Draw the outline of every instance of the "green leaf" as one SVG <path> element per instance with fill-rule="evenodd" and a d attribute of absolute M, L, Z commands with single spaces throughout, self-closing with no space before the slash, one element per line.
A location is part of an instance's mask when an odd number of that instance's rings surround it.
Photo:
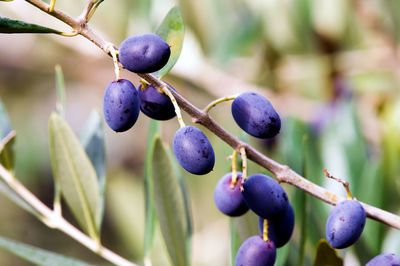
<path fill-rule="evenodd" d="M 15 137 L 14 137 L 9 141 L 8 141 L 3 149 L 0 153 L 0 163 L 8 170 L 13 170 L 15 161 L 14 146 L 15 141 Z M 0 100 L 0 140 L 4 139 L 12 130 L 12 129 L 8 116 L 7 112 L 2 102 Z"/>
<path fill-rule="evenodd" d="M 104 202 L 106 182 L 105 163 L 105 153 L 104 130 L 103 121 L 101 115 L 96 111 L 92 111 L 87 121 L 85 126 L 80 135 L 80 141 L 94 168 L 96 172 L 98 178 L 99 192 L 99 208 L 98 217 L 95 217 L 96 223 L 96 228 L 97 232 L 100 232 L 102 220 L 104 215 Z"/>
<path fill-rule="evenodd" d="M 343 264 L 343 259 L 339 256 L 337 254 L 335 249 L 330 246 L 328 242 L 324 239 L 321 239 L 317 245 L 317 249 L 314 264 L 314 266 L 327 266 L 325 265 L 334 266 L 342 266 Z"/>
<path fill-rule="evenodd" d="M 56 107 L 57 112 L 61 117 L 65 117 L 65 104 L 66 100 L 65 85 L 64 78 L 61 66 L 60 65 L 56 65 L 55 67 L 56 85 L 57 98 Z"/>
<path fill-rule="evenodd" d="M 98 240 L 98 236 L 96 228 L 96 220 L 99 216 L 100 207 L 99 190 L 99 186 L 96 172 L 88 157 L 78 139 L 65 121 L 58 114 L 54 113 L 50 116 L 49 123 L 50 153 L 54 177 L 60 185 L 63 196 L 76 219 L 85 232 L 89 234 L 94 239 Z"/>
<path fill-rule="evenodd" d="M 177 176 L 180 187 L 181 192 L 183 196 L 185 215 L 186 228 L 187 228 L 186 232 L 187 260 L 190 261 L 191 253 L 191 246 L 192 226 L 191 215 L 188 197 L 186 189 L 184 184 L 183 179 L 181 172 L 181 168 L 178 164 L 173 154 L 169 148 L 166 149 L 170 159 L 175 175 Z"/>
<path fill-rule="evenodd" d="M 26 202 L 13 190 L 2 180 L 0 182 L 0 193 L 1 193 L 7 197 L 16 204 L 28 212 L 37 217 L 41 217 L 39 213 Z"/>
<path fill-rule="evenodd" d="M 181 191 L 179 181 L 174 171 L 171 160 L 160 138 L 156 137 L 152 159 L 152 171 L 154 194 L 155 209 L 159 220 L 162 233 L 172 265 L 190 265 L 187 255 L 187 247 L 186 242 L 187 226 L 185 218 L 185 210 L 184 197 Z"/>
<path fill-rule="evenodd" d="M 34 24 L 32 24 L 17 20 L 13 20 L 8 18 L 0 17 L 0 33 L 51 33 L 60 34 L 61 32 L 57 30 L 49 28 Z"/>
<path fill-rule="evenodd" d="M 154 205 L 154 200 L 152 178 L 152 159 L 155 145 L 156 137 L 160 132 L 161 130 L 159 121 L 152 119 L 150 122 L 147 141 L 146 154 L 144 183 L 145 191 L 145 225 L 144 248 L 144 257 L 146 258 L 149 256 L 153 241 L 154 237 L 155 226 L 156 216 Z"/>
<path fill-rule="evenodd" d="M 29 245 L 21 243 L 2 237 L 0 237 L 0 247 L 17 256 L 36 265 L 47 266 L 55 266 L 53 265 L 62 266 L 90 266 L 90 264 L 71 258 L 52 252 L 39 248 Z"/>
<path fill-rule="evenodd" d="M 181 13 L 179 7 L 173 7 L 168 13 L 162 22 L 156 33 L 158 35 L 165 41 L 170 45 L 171 50 L 171 54 L 168 63 L 160 70 L 154 73 L 157 76 L 161 78 L 167 74 L 170 71 L 177 61 L 180 55 L 182 49 L 184 37 L 184 25 Z"/>

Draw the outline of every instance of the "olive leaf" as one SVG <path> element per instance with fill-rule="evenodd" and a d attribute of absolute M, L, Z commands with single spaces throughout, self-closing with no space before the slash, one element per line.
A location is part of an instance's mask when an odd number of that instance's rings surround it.
<path fill-rule="evenodd" d="M 155 120 L 151 120 L 149 127 L 148 137 L 146 150 L 145 173 L 144 179 L 145 195 L 145 225 L 144 248 L 144 255 L 145 259 L 149 254 L 153 242 L 156 220 L 156 216 L 154 204 L 153 186 L 152 179 L 152 159 L 154 151 L 155 143 L 157 135 L 160 134 L 161 127 L 159 121 Z"/>
<path fill-rule="evenodd" d="M 99 203 L 99 208 L 98 217 L 96 217 L 96 230 L 100 232 L 101 225 L 104 214 L 104 200 L 106 184 L 105 157 L 104 127 L 102 118 L 99 112 L 95 111 L 92 111 L 80 135 L 80 141 L 86 152 L 90 160 L 93 165 L 96 172 L 98 178 L 100 202 Z"/>
<path fill-rule="evenodd" d="M 49 28 L 35 24 L 27 23 L 22 21 L 16 20 L 11 19 L 3 17 L 0 17 L 0 33 L 48 33 L 61 34 L 61 32 L 57 30 Z"/>
<path fill-rule="evenodd" d="M 180 188 L 179 182 L 172 165 L 171 160 L 165 147 L 160 138 L 157 136 L 154 143 L 154 149 L 152 159 L 152 175 L 154 194 L 153 192 L 156 213 L 160 224 L 161 230 L 172 265 L 178 266 L 189 265 L 189 260 L 187 254 L 186 236 L 187 236 L 187 221 L 185 218 L 185 210 L 184 197 Z"/>
<path fill-rule="evenodd" d="M 84 150 L 78 139 L 66 122 L 57 114 L 53 113 L 50 117 L 49 124 L 50 153 L 54 177 L 56 181 L 60 184 L 62 195 L 76 219 L 85 232 L 89 234 L 93 239 L 98 239 L 98 231 L 96 227 L 100 209 L 99 188 L 98 180 L 96 172 L 90 160 Z"/>
<path fill-rule="evenodd" d="M 337 254 L 336 250 L 332 247 L 329 244 L 325 239 L 323 239 L 318 242 L 317 247 L 316 255 L 315 257 L 314 266 L 324 266 L 328 265 L 333 266 L 343 266 L 343 259 L 339 256 Z"/>
<path fill-rule="evenodd" d="M 184 25 L 181 13 L 179 7 L 172 7 L 162 22 L 156 33 L 158 35 L 165 41 L 169 44 L 171 50 L 171 54 L 169 60 L 165 66 L 160 70 L 154 73 L 157 76 L 161 78 L 167 74 L 170 71 L 177 61 L 180 55 L 182 49 L 184 36 Z"/>
<path fill-rule="evenodd" d="M 17 242 L 0 236 L 0 247 L 9 252 L 25 260 L 35 264 L 35 265 L 48 266 L 58 265 L 59 266 L 90 266 L 90 264 L 68 257 L 52 252 L 39 248 L 29 245 Z"/>

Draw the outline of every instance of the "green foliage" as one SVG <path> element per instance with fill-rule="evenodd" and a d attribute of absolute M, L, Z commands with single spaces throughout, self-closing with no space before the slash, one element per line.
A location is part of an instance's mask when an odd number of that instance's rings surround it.
<path fill-rule="evenodd" d="M 61 32 L 57 30 L 49 28 L 34 24 L 32 24 L 17 20 L 13 20 L 8 18 L 0 17 L 0 33 L 48 33 L 61 34 Z"/>
<path fill-rule="evenodd" d="M 156 215 L 154 206 L 154 202 L 152 172 L 152 161 L 154 149 L 155 142 L 157 138 L 161 133 L 161 129 L 159 121 L 151 120 L 149 127 L 149 131 L 148 136 L 146 148 L 146 154 L 144 183 L 145 193 L 145 226 L 144 249 L 144 256 L 145 258 L 149 255 L 153 241 L 156 221 Z"/>
<path fill-rule="evenodd" d="M 153 74 L 161 78 L 167 74 L 170 71 L 177 61 L 180 55 L 182 49 L 184 37 L 184 25 L 182 16 L 179 7 L 173 7 L 168 13 L 162 22 L 156 33 L 158 35 L 165 41 L 169 44 L 171 50 L 171 54 L 168 63 L 160 70 Z"/>
<path fill-rule="evenodd" d="M 152 176 L 154 192 L 153 191 L 155 208 L 165 243 L 172 265 L 176 266 L 181 265 L 190 265 L 186 241 L 188 233 L 188 226 L 187 221 L 185 218 L 185 208 L 184 197 L 182 193 L 177 175 L 175 173 L 171 160 L 165 147 L 160 138 L 156 136 L 154 143 L 152 162 Z"/>
<path fill-rule="evenodd" d="M 65 108 L 66 98 L 65 85 L 64 78 L 61 66 L 56 64 L 55 68 L 56 88 L 57 99 L 56 103 L 56 107 L 57 113 L 62 117 L 66 116 L 65 115 Z"/>
<path fill-rule="evenodd" d="M 0 247 L 18 256 L 19 257 L 36 265 L 45 266 L 55 266 L 53 265 L 62 266 L 90 266 L 90 264 L 68 257 L 62 255 L 29 245 L 21 243 L 2 237 L 0 237 Z"/>
<path fill-rule="evenodd" d="M 9 170 L 13 170 L 15 162 L 15 155 L 14 150 L 15 138 L 14 136 L 11 140 L 6 143 L 2 151 L 0 151 L 0 162 L 5 168 Z M 0 100 L 0 138 L 1 140 L 7 136 L 12 130 L 12 129 L 8 116 L 7 112 L 2 102 Z"/>
<path fill-rule="evenodd" d="M 63 197 L 82 228 L 86 232 L 93 238 L 98 239 L 99 231 L 98 231 L 100 207 L 99 190 L 98 178 L 95 170 L 78 139 L 65 121 L 58 115 L 54 113 L 50 117 L 49 122 L 50 154 L 55 182 L 59 182 Z"/>
<path fill-rule="evenodd" d="M 87 121 L 85 126 L 80 135 L 80 141 L 94 168 L 98 179 L 99 193 L 99 208 L 98 217 L 96 217 L 96 228 L 97 232 L 100 232 L 102 220 L 104 213 L 105 190 L 106 186 L 105 156 L 104 128 L 103 120 L 100 114 L 96 111 L 92 111 Z"/>
<path fill-rule="evenodd" d="M 328 242 L 327 241 L 323 239 L 324 240 L 320 240 L 317 246 L 315 258 L 314 262 L 314 266 L 327 266 L 325 265 L 334 266 L 343 266 L 343 259 L 339 256 L 337 254 L 336 250 L 330 246 Z"/>

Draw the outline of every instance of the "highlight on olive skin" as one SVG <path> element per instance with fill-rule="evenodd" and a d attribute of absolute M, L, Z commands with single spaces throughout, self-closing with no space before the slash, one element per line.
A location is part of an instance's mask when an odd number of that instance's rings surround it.
<path fill-rule="evenodd" d="M 138 35 L 132 36 L 124 40 L 121 44 L 119 50 L 119 59 L 122 65 L 127 69 L 133 72 L 140 73 L 149 73 L 157 71 L 164 67 L 168 61 L 171 53 L 170 47 L 165 41 L 155 34 L 149 33 L 150 34 Z"/>
<path fill-rule="evenodd" d="M 120 80 L 109 83 L 105 91 L 103 101 L 103 111 L 106 123 L 113 130 L 117 132 L 121 132 L 125 131 L 129 129 L 134 125 L 137 120 L 139 113 L 140 100 L 138 96 L 138 93 L 134 85 L 129 81 L 124 79 L 120 79 Z"/>
<path fill-rule="evenodd" d="M 180 165 L 187 171 L 193 174 L 199 175 L 203 175 L 208 173 L 214 168 L 215 158 L 214 151 L 211 144 L 208 139 L 203 132 L 195 127 L 191 126 L 186 126 L 179 129 L 175 134 L 173 140 L 173 151 Z"/>

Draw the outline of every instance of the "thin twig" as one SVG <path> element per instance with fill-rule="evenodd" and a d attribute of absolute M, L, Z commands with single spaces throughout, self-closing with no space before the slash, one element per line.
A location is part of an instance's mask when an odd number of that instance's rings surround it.
<path fill-rule="evenodd" d="M 102 246 L 96 241 L 90 238 L 73 226 L 61 216 L 57 213 L 50 209 L 44 204 L 33 194 L 27 189 L 8 171 L 0 163 L 0 175 L 2 178 L 21 198 L 40 214 L 42 222 L 51 228 L 57 229 L 65 233 L 92 251 L 96 253 L 105 259 L 117 265 L 132 266 L 136 266 L 136 264 L 128 261 L 117 254 Z"/>
<path fill-rule="evenodd" d="M 203 109 L 205 111 L 203 112 L 208 112 L 214 107 L 218 104 L 223 102 L 232 100 L 236 99 L 239 95 L 240 94 L 236 94 L 234 95 L 223 97 L 219 99 L 215 100 L 210 103 Z"/>
<path fill-rule="evenodd" d="M 161 89 L 162 93 L 165 93 L 170 99 L 174 107 L 175 112 L 179 123 L 181 128 L 186 126 L 185 125 L 185 124 L 182 117 L 179 105 L 176 102 L 175 98 L 168 88 L 166 87 L 168 86 L 162 86 Z"/>
<path fill-rule="evenodd" d="M 222 140 L 234 149 L 237 149 L 242 146 L 246 149 L 247 154 L 247 158 L 272 172 L 278 181 L 290 184 L 329 204 L 334 205 L 341 201 L 345 200 L 345 198 L 338 196 L 319 186 L 311 182 L 295 172 L 287 166 L 280 164 L 264 155 L 249 145 L 240 141 L 240 140 L 230 134 L 205 112 L 197 108 L 174 90 L 151 74 L 136 74 L 140 77 L 145 80 L 158 90 L 161 90 L 163 86 L 166 86 L 175 98 L 180 108 L 191 116 L 194 122 L 201 124 L 207 128 Z M 50 15 L 55 17 L 74 28 L 78 29 L 79 33 L 107 53 L 106 48 L 107 42 L 90 28 L 87 24 L 80 27 L 78 21 L 74 19 L 62 12 L 55 9 Z M 369 218 L 376 220 L 400 230 L 400 216 L 391 213 L 361 202 Z M 46 12 L 48 5 L 39 0 L 24 0 Z"/>
<path fill-rule="evenodd" d="M 348 199 L 351 199 L 352 198 L 351 193 L 349 187 L 349 182 L 346 181 L 336 177 L 332 176 L 327 170 L 327 169 L 324 168 L 323 170 L 324 172 L 327 177 L 332 179 L 342 184 L 345 188 L 347 195 Z"/>
<path fill-rule="evenodd" d="M 80 18 L 81 22 L 86 23 L 90 20 L 90 14 L 93 8 L 98 1 L 99 0 L 90 0 L 87 4 L 86 6 L 82 12 L 80 16 Z"/>

